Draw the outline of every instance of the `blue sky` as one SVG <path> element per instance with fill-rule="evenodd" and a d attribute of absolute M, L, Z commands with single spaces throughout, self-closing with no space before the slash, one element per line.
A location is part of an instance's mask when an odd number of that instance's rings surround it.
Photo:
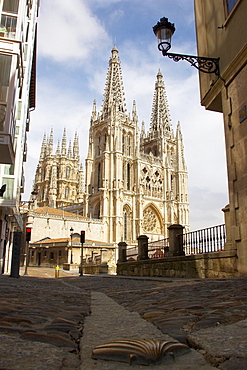
<path fill-rule="evenodd" d="M 31 124 L 28 136 L 28 158 L 25 167 L 26 181 L 24 199 L 28 200 L 38 162 L 43 135 L 53 128 L 55 146 L 62 137 L 64 126 L 67 131 L 67 139 L 73 139 L 76 130 L 79 134 L 81 160 L 83 164 L 87 155 L 89 126 L 93 100 L 97 101 L 97 110 L 101 109 L 108 65 L 112 47 L 116 44 L 120 56 L 127 110 L 131 112 L 132 102 L 136 100 L 139 125 L 144 119 L 147 130 L 150 122 L 155 80 L 159 68 L 163 74 L 169 104 L 172 123 L 175 131 L 178 120 L 181 124 L 185 148 L 185 156 L 189 174 L 189 193 L 191 230 L 217 225 L 224 222 L 222 208 L 228 203 L 224 137 L 223 128 L 223 118 L 221 114 L 207 111 L 200 104 L 200 100 L 197 71 L 184 61 L 176 63 L 162 56 L 157 47 L 157 43 L 152 28 L 160 18 L 165 16 L 175 23 L 176 30 L 173 39 L 171 52 L 190 54 L 196 54 L 196 46 L 193 4 L 193 0 L 41 0 L 38 24 L 37 109 L 31 114 Z"/>

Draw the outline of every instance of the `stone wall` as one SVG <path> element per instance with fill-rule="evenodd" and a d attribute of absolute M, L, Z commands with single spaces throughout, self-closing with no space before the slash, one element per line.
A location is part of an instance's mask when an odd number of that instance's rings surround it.
<path fill-rule="evenodd" d="M 117 267 L 117 274 L 125 276 L 146 276 L 157 277 L 180 278 L 220 278 L 237 276 L 237 259 L 235 251 L 222 251 L 211 253 L 194 255 L 169 257 L 161 259 L 154 259 L 122 262 L 118 262 Z"/>
<path fill-rule="evenodd" d="M 110 273 L 108 267 L 107 263 L 103 263 L 101 264 L 88 264 L 83 266 L 83 273 L 86 274 L 106 274 Z"/>

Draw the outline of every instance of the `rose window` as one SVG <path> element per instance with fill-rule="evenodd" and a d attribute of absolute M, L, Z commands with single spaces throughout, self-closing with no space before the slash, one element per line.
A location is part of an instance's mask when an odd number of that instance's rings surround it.
<path fill-rule="evenodd" d="M 157 219 L 155 213 L 151 210 L 150 209 L 143 212 L 143 219 L 142 223 L 143 229 L 145 232 L 151 232 L 155 230 L 157 222 Z"/>

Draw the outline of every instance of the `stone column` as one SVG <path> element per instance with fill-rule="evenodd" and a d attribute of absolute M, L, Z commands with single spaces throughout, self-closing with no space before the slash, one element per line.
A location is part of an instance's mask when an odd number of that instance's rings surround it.
<path fill-rule="evenodd" d="M 225 250 L 231 250 L 233 249 L 232 236 L 232 227 L 231 220 L 230 207 L 228 203 L 222 210 L 224 213 L 225 225 L 226 237 L 226 241 L 224 247 Z"/>
<path fill-rule="evenodd" d="M 149 258 L 148 255 L 148 239 L 149 239 L 146 235 L 142 235 L 137 238 L 138 242 L 138 255 L 137 259 L 140 260 L 145 260 Z"/>
<path fill-rule="evenodd" d="M 126 262 L 127 258 L 126 260 L 126 255 L 127 243 L 125 242 L 119 242 L 118 245 L 118 263 L 121 262 Z"/>
<path fill-rule="evenodd" d="M 185 255 L 185 252 L 183 250 L 183 235 L 182 237 L 184 227 L 182 225 L 178 224 L 175 224 L 168 227 L 169 233 L 169 256 L 180 256 Z"/>

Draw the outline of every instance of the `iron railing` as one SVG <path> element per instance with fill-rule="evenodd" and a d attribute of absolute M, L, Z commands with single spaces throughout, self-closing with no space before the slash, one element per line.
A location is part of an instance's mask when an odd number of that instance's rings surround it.
<path fill-rule="evenodd" d="M 225 226 L 224 224 L 212 227 L 195 231 L 189 233 L 183 234 L 183 249 L 186 255 L 195 254 L 207 253 L 214 252 L 218 252 L 224 250 L 224 245 L 226 241 L 226 237 Z"/>
<path fill-rule="evenodd" d="M 132 261 L 137 260 L 138 252 L 138 246 L 134 246 L 134 247 L 127 248 L 126 251 L 126 257 L 127 261 Z"/>
<path fill-rule="evenodd" d="M 191 232 L 177 235 L 182 242 L 185 255 L 198 254 L 214 252 L 218 252 L 224 250 L 224 245 L 226 241 L 226 236 L 225 225 L 223 224 L 212 227 Z M 164 239 L 148 243 L 148 255 L 150 259 L 161 258 L 168 257 L 169 247 L 169 238 Z M 132 261 L 137 260 L 138 254 L 138 245 L 133 247 L 127 248 L 126 253 L 126 257 L 127 261 Z"/>
<path fill-rule="evenodd" d="M 150 242 L 148 245 L 148 254 L 149 258 L 153 259 L 158 258 L 163 258 L 168 256 L 169 248 L 169 238 L 165 238 L 167 239 L 157 240 L 159 241 Z"/>
<path fill-rule="evenodd" d="M 169 239 L 167 238 L 168 239 L 164 239 L 148 243 L 148 256 L 150 259 L 159 258 L 163 258 L 168 256 L 169 246 Z M 127 261 L 130 261 L 137 260 L 138 252 L 138 246 L 134 246 L 134 247 L 127 248 L 126 253 L 126 257 Z"/>

